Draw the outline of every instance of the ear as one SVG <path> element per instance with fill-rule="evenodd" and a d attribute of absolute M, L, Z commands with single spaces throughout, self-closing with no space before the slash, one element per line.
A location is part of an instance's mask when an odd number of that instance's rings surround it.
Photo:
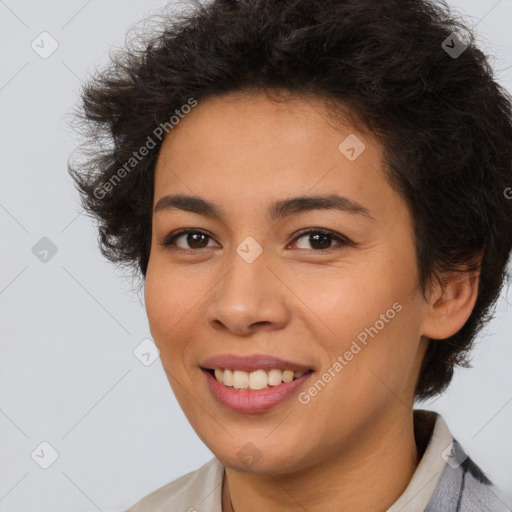
<path fill-rule="evenodd" d="M 472 268 L 468 266 L 468 270 L 454 271 L 445 273 L 441 276 L 440 283 L 434 278 L 428 298 L 427 310 L 422 327 L 422 335 L 432 339 L 445 339 L 457 333 L 463 326 L 471 314 L 477 299 L 479 280 L 479 272 L 482 254 L 480 252 L 472 263 Z M 475 259 L 478 267 L 475 270 Z"/>

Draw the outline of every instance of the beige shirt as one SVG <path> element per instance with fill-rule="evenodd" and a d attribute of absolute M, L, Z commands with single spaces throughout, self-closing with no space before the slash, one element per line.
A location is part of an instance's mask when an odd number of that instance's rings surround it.
<path fill-rule="evenodd" d="M 198 469 L 183 476 L 167 484 L 144 497 L 126 512 L 222 512 L 222 487 L 225 471 L 224 466 L 214 458 Z M 433 493 L 442 471 L 446 463 L 444 456 L 454 439 L 440 414 L 429 412 L 435 416 L 435 425 L 427 446 L 418 466 L 411 480 L 403 493 L 387 512 L 424 512 Z M 420 410 L 414 410 L 414 416 L 415 424 L 419 417 L 423 418 L 426 411 Z"/>

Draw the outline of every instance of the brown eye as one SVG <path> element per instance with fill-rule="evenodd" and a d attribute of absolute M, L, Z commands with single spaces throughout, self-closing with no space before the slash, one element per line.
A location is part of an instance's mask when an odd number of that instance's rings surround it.
<path fill-rule="evenodd" d="M 208 245 L 212 238 L 209 234 L 201 230 L 188 228 L 170 234 L 160 245 L 164 246 L 170 249 L 180 251 L 196 251 L 216 246 Z M 317 228 L 303 231 L 294 239 L 293 243 L 297 244 L 297 240 L 304 238 L 307 241 L 304 243 L 310 247 L 299 247 L 299 250 L 325 252 L 334 248 L 333 241 L 340 247 L 348 246 L 352 243 L 347 238 L 327 230 Z M 177 240 L 183 240 L 180 245 Z"/>
<path fill-rule="evenodd" d="M 349 240 L 332 232 L 321 229 L 311 229 L 302 233 L 294 239 L 295 244 L 299 239 L 306 238 L 306 243 L 311 247 L 298 247 L 301 250 L 326 251 L 333 248 L 332 243 L 333 241 L 337 242 L 339 246 L 345 246 L 350 244 Z"/>
<path fill-rule="evenodd" d="M 208 247 L 208 242 L 211 237 L 203 231 L 190 229 L 186 230 L 182 230 L 176 233 L 172 233 L 160 244 L 166 247 L 175 246 L 179 249 L 186 250 L 190 250 L 203 249 Z M 183 239 L 185 246 L 180 245 L 175 242 L 180 239 Z"/>

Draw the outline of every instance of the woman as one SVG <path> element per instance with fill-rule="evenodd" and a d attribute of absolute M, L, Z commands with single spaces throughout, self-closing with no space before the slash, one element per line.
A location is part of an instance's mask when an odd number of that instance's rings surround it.
<path fill-rule="evenodd" d="M 171 386 L 192 427 L 215 456 L 209 463 L 141 499 L 130 511 L 174 511 L 243 512 L 267 510 L 447 511 L 506 510 L 490 481 L 456 441 L 439 413 L 413 409 L 414 399 L 432 397 L 446 389 L 457 365 L 461 367 L 500 292 L 512 243 L 512 202 L 506 197 L 512 181 L 512 132 L 510 96 L 495 82 L 485 56 L 475 47 L 472 35 L 439 4 L 421 0 L 217 0 L 172 20 L 141 49 L 120 54 L 84 88 L 83 116 L 93 144 L 107 140 L 86 163 L 70 167 L 86 209 L 98 219 L 102 252 L 112 261 L 132 264 L 143 278 L 148 322 Z"/>

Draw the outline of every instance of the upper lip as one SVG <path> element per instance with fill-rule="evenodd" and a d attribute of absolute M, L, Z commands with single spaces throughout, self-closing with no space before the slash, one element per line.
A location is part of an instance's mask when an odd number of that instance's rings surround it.
<path fill-rule="evenodd" d="M 284 360 L 273 356 L 263 354 L 245 355 L 224 354 L 209 358 L 203 361 L 200 366 L 204 369 L 214 369 L 219 368 L 223 369 L 240 370 L 250 372 L 261 369 L 265 370 L 269 370 L 274 368 L 284 370 L 291 370 L 295 372 L 305 372 L 313 368 L 296 362 Z"/>

